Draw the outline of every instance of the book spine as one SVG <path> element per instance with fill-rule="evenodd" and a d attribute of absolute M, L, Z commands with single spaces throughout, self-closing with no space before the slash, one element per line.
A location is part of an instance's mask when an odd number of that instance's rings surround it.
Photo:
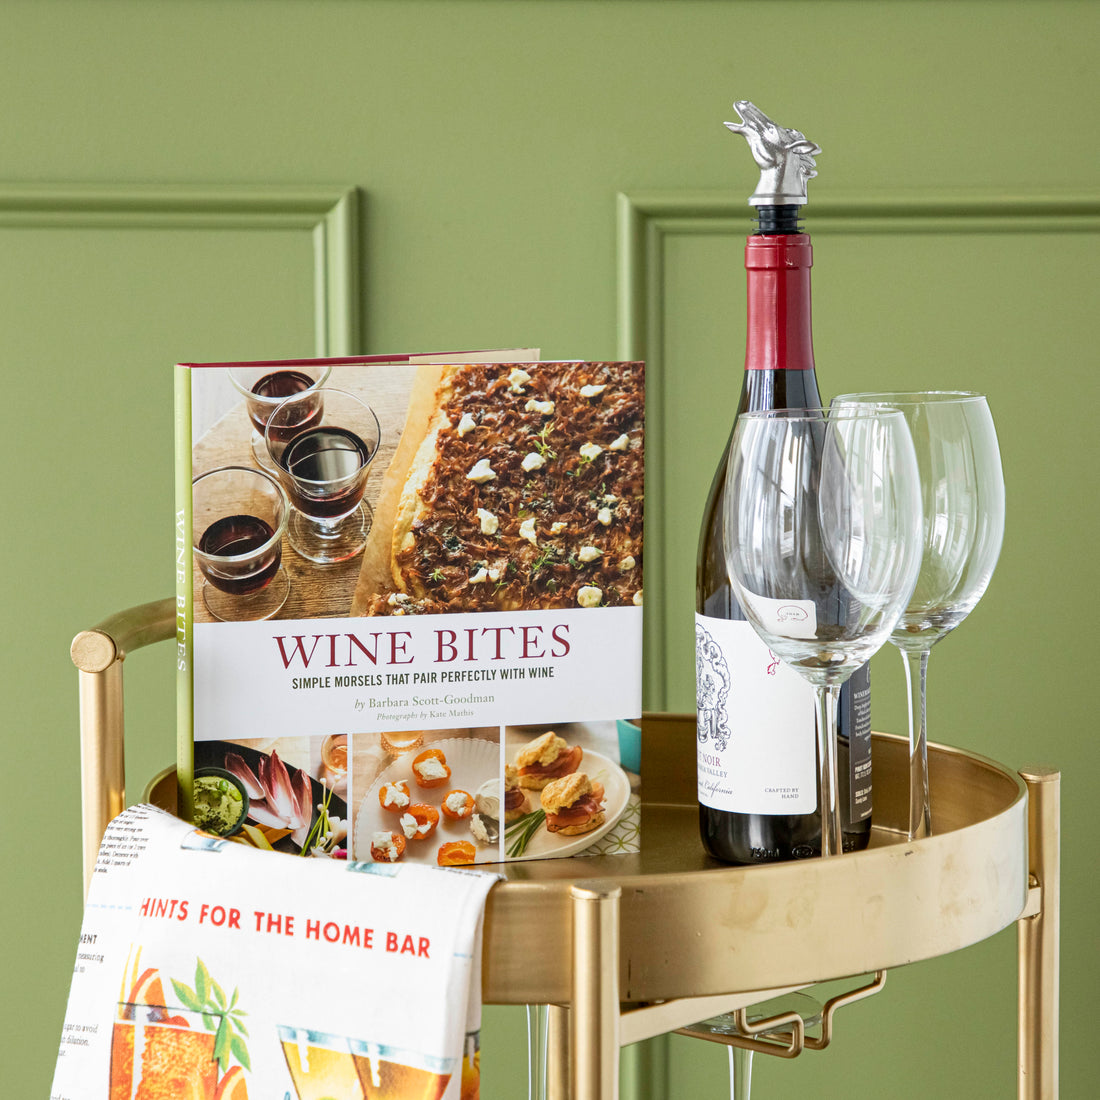
<path fill-rule="evenodd" d="M 175 372 L 175 587 L 177 707 L 177 766 L 179 815 L 186 820 L 192 820 L 193 738 L 193 557 L 191 551 L 192 514 L 191 369 L 177 365 Z"/>

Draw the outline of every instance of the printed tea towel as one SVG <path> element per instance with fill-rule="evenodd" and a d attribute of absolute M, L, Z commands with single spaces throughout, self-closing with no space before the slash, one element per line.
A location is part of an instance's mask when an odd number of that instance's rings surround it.
<path fill-rule="evenodd" d="M 110 824 L 101 846 L 86 908 L 50 1100 L 473 1100 L 479 1096 L 480 944 L 485 899 L 498 876 L 467 870 L 275 856 L 198 831 L 161 810 L 145 805 L 128 809 Z"/>

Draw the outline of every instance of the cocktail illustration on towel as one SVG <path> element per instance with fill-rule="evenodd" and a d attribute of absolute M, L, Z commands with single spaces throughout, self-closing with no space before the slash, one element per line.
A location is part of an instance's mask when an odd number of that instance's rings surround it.
<path fill-rule="evenodd" d="M 167 994 L 158 968 L 140 968 L 140 949 L 136 950 L 113 1025 L 110 1066 L 110 1100 L 247 1100 L 249 1057 L 246 1042 L 247 1031 L 237 989 L 227 996 L 199 958 L 196 962 L 194 987 L 170 978 L 171 994 Z"/>

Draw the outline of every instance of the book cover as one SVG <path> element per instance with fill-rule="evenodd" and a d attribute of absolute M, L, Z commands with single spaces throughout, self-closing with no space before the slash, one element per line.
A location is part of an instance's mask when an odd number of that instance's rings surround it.
<path fill-rule="evenodd" d="M 312 856 L 451 865 L 637 850 L 640 806 L 636 717 L 641 711 L 644 365 L 637 362 L 542 362 L 521 352 L 178 365 L 177 370 L 177 648 L 181 801 L 199 824 L 244 843 Z"/>

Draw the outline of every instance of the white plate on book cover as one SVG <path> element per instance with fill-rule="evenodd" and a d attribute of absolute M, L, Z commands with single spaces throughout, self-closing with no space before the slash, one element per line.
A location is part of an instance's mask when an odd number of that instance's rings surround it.
<path fill-rule="evenodd" d="M 403 780 L 408 782 L 412 804 L 428 804 L 438 811 L 442 801 L 450 791 L 458 789 L 474 795 L 483 783 L 500 775 L 500 743 L 480 738 L 446 738 L 427 742 L 423 747 L 441 750 L 451 771 L 450 781 L 440 787 L 424 789 L 416 786 L 411 765 L 420 752 L 408 752 L 396 758 L 379 773 L 359 804 L 355 819 L 353 858 L 362 861 L 370 861 L 370 840 L 376 831 L 400 831 L 399 814 L 381 809 L 378 793 L 382 785 Z M 439 848 L 444 843 L 464 840 L 475 844 L 478 862 L 496 862 L 499 858 L 497 846 L 481 847 L 474 842 L 469 826 L 469 820 L 451 821 L 440 812 L 439 824 L 430 836 L 422 840 L 408 840 L 401 862 L 436 865 Z"/>
<path fill-rule="evenodd" d="M 600 839 L 615 826 L 626 809 L 630 793 L 630 783 L 625 773 L 618 764 L 603 754 L 586 747 L 578 771 L 583 772 L 590 780 L 602 783 L 604 787 L 604 822 L 590 833 L 574 836 L 562 836 L 548 831 L 544 826 L 540 827 L 529 842 L 523 855 L 510 859 L 525 859 L 564 856 L 580 853 Z M 540 810 L 539 791 L 527 790 L 531 811 Z M 506 838 L 506 848 L 510 842 Z"/>

